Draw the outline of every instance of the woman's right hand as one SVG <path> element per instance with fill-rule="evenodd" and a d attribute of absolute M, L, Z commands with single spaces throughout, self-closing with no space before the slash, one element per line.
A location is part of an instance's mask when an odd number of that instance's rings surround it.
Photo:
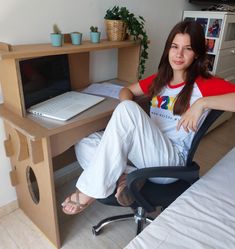
<path fill-rule="evenodd" d="M 127 87 L 122 88 L 119 94 L 119 97 L 120 101 L 127 100 L 133 100 L 135 96 L 140 96 L 144 94 L 142 90 L 139 85 L 139 83 L 135 83 Z"/>
<path fill-rule="evenodd" d="M 203 98 L 200 98 L 182 115 L 180 120 L 179 121 L 177 126 L 177 130 L 179 130 L 181 126 L 182 126 L 185 131 L 188 132 L 191 130 L 192 131 L 197 131 L 198 126 L 198 122 L 205 108 L 204 105 Z"/>

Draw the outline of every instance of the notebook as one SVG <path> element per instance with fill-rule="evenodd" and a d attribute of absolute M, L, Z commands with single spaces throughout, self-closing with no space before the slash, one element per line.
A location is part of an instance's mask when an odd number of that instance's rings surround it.
<path fill-rule="evenodd" d="M 70 91 L 65 93 L 35 105 L 34 105 L 27 109 L 28 112 L 38 115 L 62 121 L 65 121 L 73 117 L 82 112 L 99 103 L 105 99 L 104 97 L 97 96 L 89 94 L 82 93 L 80 92 Z"/>

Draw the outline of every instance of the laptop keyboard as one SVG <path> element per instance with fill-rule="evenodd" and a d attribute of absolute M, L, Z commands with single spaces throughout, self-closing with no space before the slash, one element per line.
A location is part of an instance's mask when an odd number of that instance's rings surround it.
<path fill-rule="evenodd" d="M 40 111 L 48 113 L 52 113 L 50 114 L 57 112 L 62 110 L 60 109 L 64 109 L 67 108 L 71 105 L 73 105 L 77 98 L 77 100 L 78 102 L 78 98 L 71 92 L 68 92 L 68 93 L 61 95 L 63 96 L 57 96 L 60 98 L 56 98 L 56 97 L 51 100 L 48 100 L 47 104 L 43 106 L 39 107 Z"/>
<path fill-rule="evenodd" d="M 84 111 L 100 102 L 105 99 L 104 97 L 96 96 L 78 92 L 70 91 L 41 103 L 31 107 L 27 110 L 31 113 L 47 117 L 54 118 L 58 120 L 62 120 L 64 121 Z"/>

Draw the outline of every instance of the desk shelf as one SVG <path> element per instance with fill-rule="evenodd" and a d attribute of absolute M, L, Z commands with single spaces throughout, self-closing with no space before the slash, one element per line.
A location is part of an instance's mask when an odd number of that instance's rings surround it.
<path fill-rule="evenodd" d="M 12 170 L 10 174 L 12 184 L 16 189 L 19 206 L 57 248 L 60 248 L 61 244 L 55 195 L 55 187 L 53 175 L 56 166 L 52 162 L 59 157 L 61 166 L 69 161 L 70 157 L 66 157 L 75 143 L 92 132 L 105 128 L 115 107 L 119 102 L 118 100 L 109 98 L 66 122 L 60 122 L 47 119 L 43 119 L 26 113 L 20 69 L 20 61 L 27 59 L 53 55 L 68 54 L 71 85 L 73 90 L 79 90 L 89 85 L 89 61 L 91 52 L 112 49 L 118 49 L 117 76 L 117 81 L 122 82 L 126 85 L 138 81 L 138 70 L 140 50 L 140 45 L 139 41 L 128 41 L 114 42 L 103 40 L 98 44 L 93 44 L 88 41 L 84 41 L 82 45 L 76 46 L 65 43 L 61 48 L 53 47 L 49 44 L 35 44 L 19 45 L 13 46 L 8 44 L 0 43 L 0 80 L 4 99 L 4 103 L 0 105 L 0 115 L 3 119 L 6 133 L 6 139 L 4 143 L 6 154 L 11 159 Z M 38 189 L 34 194 L 33 185 L 38 186 Z"/>
<path fill-rule="evenodd" d="M 62 47 L 54 47 L 49 44 L 37 44 L 15 45 L 12 46 L 10 44 L 7 49 L 1 51 L 1 46 L 0 49 L 1 54 L 0 59 L 24 59 L 44 56 L 64 54 L 80 53 L 87 52 L 97 51 L 101 50 L 117 48 L 128 48 L 137 46 L 141 43 L 137 40 L 138 41 L 113 41 L 101 40 L 101 42 L 97 44 L 93 43 L 89 41 L 83 41 L 81 45 L 75 46 L 70 43 L 64 43 Z"/>

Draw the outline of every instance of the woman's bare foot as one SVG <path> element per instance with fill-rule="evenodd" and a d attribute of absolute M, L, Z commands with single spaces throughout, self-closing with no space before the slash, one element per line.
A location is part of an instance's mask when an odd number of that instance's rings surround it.
<path fill-rule="evenodd" d="M 118 180 L 117 185 L 117 190 L 115 196 L 117 200 L 118 203 L 122 206 L 129 206 L 134 203 L 135 200 L 128 189 L 126 182 L 127 174 L 123 173 Z M 139 189 L 140 190 L 143 186 L 145 182 L 144 180 L 139 180 L 141 181 L 137 182 L 137 189 Z"/>
<path fill-rule="evenodd" d="M 68 215 L 74 215 L 79 213 L 85 210 L 95 199 L 86 195 L 78 190 L 75 191 L 77 192 L 75 192 L 65 199 L 65 201 L 61 204 L 63 208 L 62 209 L 63 212 Z"/>

